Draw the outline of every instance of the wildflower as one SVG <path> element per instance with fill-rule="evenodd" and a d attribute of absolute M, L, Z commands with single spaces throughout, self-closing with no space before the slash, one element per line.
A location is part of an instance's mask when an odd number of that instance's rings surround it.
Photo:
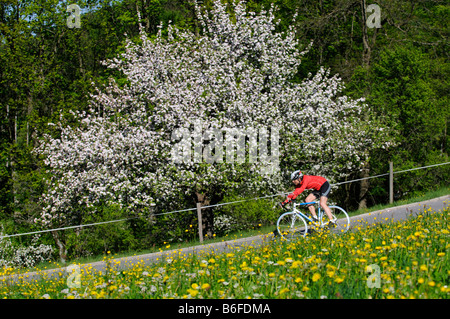
<path fill-rule="evenodd" d="M 436 285 L 434 281 L 429 281 L 428 284 L 429 286 L 434 287 Z"/>
<path fill-rule="evenodd" d="M 187 292 L 193 297 L 197 296 L 198 292 L 199 294 L 198 290 L 194 289 L 187 289 Z"/>
<path fill-rule="evenodd" d="M 313 282 L 314 282 L 318 281 L 321 277 L 322 276 L 318 273 L 315 273 L 312 278 Z"/>
<path fill-rule="evenodd" d="M 360 261 L 358 262 L 362 263 L 366 263 L 367 261 L 367 260 L 362 258 L 358 260 Z"/>
<path fill-rule="evenodd" d="M 340 277 L 336 277 L 334 281 L 337 283 L 341 283 L 345 280 L 344 279 Z"/>
<path fill-rule="evenodd" d="M 112 285 L 107 288 L 111 291 L 112 291 L 118 288 L 116 287 L 118 286 Z"/>
<path fill-rule="evenodd" d="M 209 290 L 211 287 L 211 285 L 207 283 L 203 284 L 202 283 L 201 289 L 205 290 Z"/>
<path fill-rule="evenodd" d="M 285 293 L 289 291 L 289 288 L 284 288 L 280 290 L 279 295 L 283 295 Z"/>

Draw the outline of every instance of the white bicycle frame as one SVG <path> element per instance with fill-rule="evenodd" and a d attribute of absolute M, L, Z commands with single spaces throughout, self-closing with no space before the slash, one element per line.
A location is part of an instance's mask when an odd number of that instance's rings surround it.
<path fill-rule="evenodd" d="M 296 206 L 304 206 L 317 204 L 319 202 L 308 202 L 304 203 L 293 203 L 293 210 L 290 212 L 283 213 L 279 218 L 277 222 L 277 229 L 281 236 L 285 237 L 280 230 L 280 221 L 282 221 L 284 217 L 287 217 L 287 215 L 292 215 L 294 216 L 290 222 L 290 229 L 294 229 L 294 233 L 297 232 L 295 225 L 299 218 L 303 223 L 299 223 L 305 226 L 298 227 L 300 233 L 303 229 L 303 238 L 308 232 L 308 225 L 306 221 L 314 225 L 314 220 L 299 210 Z M 349 228 L 350 224 L 350 220 L 348 215 L 346 211 L 340 207 L 336 206 L 329 206 L 332 211 L 334 209 L 344 214 L 344 215 L 348 222 L 344 226 L 344 230 L 341 232 L 346 232 Z M 317 216 L 320 224 L 319 227 L 323 227 L 327 224 L 323 219 L 325 213 L 319 204 Z M 333 222 L 337 222 L 337 218 L 333 213 Z"/>

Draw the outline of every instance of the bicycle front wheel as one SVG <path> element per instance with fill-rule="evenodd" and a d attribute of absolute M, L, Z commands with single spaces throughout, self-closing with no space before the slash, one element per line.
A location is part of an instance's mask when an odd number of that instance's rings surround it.
<path fill-rule="evenodd" d="M 283 213 L 279 218 L 277 222 L 277 230 L 281 237 L 287 240 L 291 240 L 297 238 L 306 236 L 308 229 L 305 219 L 296 213 L 292 212 Z"/>
<path fill-rule="evenodd" d="M 333 217 L 333 221 L 336 223 L 336 227 L 333 230 L 333 232 L 338 233 L 343 233 L 347 232 L 350 226 L 350 219 L 347 213 L 343 208 L 336 206 L 329 206 L 330 209 Z M 326 218 L 326 214 L 324 214 L 325 219 Z"/>

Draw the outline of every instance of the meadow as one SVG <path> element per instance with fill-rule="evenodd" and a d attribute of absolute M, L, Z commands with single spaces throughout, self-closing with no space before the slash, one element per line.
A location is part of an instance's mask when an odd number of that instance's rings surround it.
<path fill-rule="evenodd" d="M 350 299 L 437 298 L 448 299 L 450 295 L 450 266 L 449 259 L 450 215 L 448 206 L 441 212 L 423 210 L 417 217 L 397 222 L 386 219 L 384 223 L 369 225 L 362 222 L 346 234 L 319 233 L 289 242 L 268 236 L 262 245 L 250 245 L 235 248 L 219 253 L 212 251 L 196 254 L 183 254 L 175 250 L 173 257 L 146 266 L 143 260 L 126 270 L 119 270 L 118 263 L 111 254 L 103 258 L 108 264 L 107 271 L 101 273 L 90 267 L 81 267 L 76 288 L 69 288 L 67 278 L 64 274 L 59 278 L 46 278 L 45 273 L 40 280 L 20 280 L 12 284 L 7 278 L 16 272 L 11 268 L 3 268 L 0 272 L 0 297 L 10 299 L 24 298 L 67 299 L 105 298 L 136 299 L 144 298 L 207 299 L 234 298 L 265 299 L 275 298 Z"/>

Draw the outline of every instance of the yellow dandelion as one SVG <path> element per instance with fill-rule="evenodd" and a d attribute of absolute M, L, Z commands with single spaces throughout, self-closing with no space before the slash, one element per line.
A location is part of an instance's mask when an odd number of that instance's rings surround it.
<path fill-rule="evenodd" d="M 187 292 L 193 297 L 194 297 L 199 293 L 198 290 L 194 289 L 187 289 Z"/>
<path fill-rule="evenodd" d="M 203 284 L 202 283 L 201 289 L 208 290 L 211 288 L 211 285 L 207 283 Z"/>
<path fill-rule="evenodd" d="M 313 277 L 312 278 L 313 282 L 314 282 L 318 281 L 321 277 L 322 276 L 318 273 L 314 273 Z"/>
<path fill-rule="evenodd" d="M 283 295 L 285 293 L 289 291 L 289 288 L 284 288 L 280 290 L 279 295 Z"/>

